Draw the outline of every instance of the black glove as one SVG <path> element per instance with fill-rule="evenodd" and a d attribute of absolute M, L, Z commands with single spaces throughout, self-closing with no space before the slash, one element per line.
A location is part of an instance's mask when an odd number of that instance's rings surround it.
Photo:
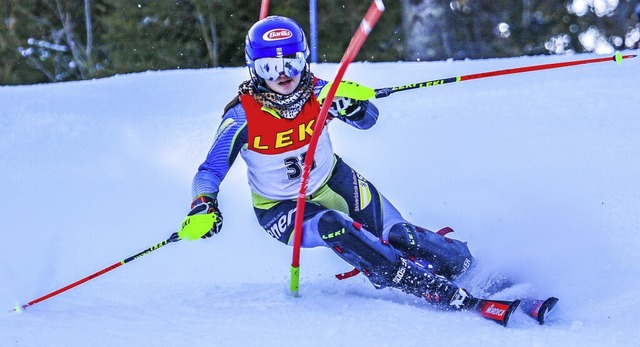
<path fill-rule="evenodd" d="M 179 234 L 181 238 L 193 240 L 199 237 L 204 239 L 212 236 L 220 232 L 223 224 L 223 220 L 222 215 L 217 206 L 217 200 L 206 196 L 196 198 L 191 205 L 192 209 L 188 214 L 183 223 Z"/>
<path fill-rule="evenodd" d="M 349 98 L 345 97 L 336 97 L 332 102 L 329 112 L 334 118 L 338 118 L 347 119 L 354 121 L 364 118 L 364 112 L 363 101 Z"/>

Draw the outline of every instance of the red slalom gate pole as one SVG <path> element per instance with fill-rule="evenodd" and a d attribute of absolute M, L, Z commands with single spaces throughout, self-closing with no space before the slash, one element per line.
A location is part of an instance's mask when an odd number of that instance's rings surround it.
<path fill-rule="evenodd" d="M 386 97 L 393 93 L 408 90 L 428 87 L 439 86 L 445 84 L 497 76 L 535 71 L 559 68 L 587 64 L 613 61 L 619 63 L 626 59 L 635 58 L 636 54 L 623 55 L 618 51 L 614 56 L 581 60 L 545 64 L 506 69 L 480 73 L 466 75 L 422 82 L 393 87 L 375 89 L 375 98 L 381 98 Z"/>
<path fill-rule="evenodd" d="M 302 238 L 302 226 L 306 197 L 306 193 L 309 175 L 318 141 L 326 121 L 329 108 L 344 74 L 348 66 L 355 58 L 361 47 L 383 12 L 384 6 L 382 0 L 374 0 L 362 20 L 359 27 L 350 42 L 342 58 L 336 75 L 321 108 L 320 112 L 317 116 L 308 150 L 305 158 L 299 193 L 297 199 L 294 226 L 294 237 L 291 273 L 290 291 L 293 296 L 297 297 L 299 293 L 299 268 L 300 250 Z"/>
<path fill-rule="evenodd" d="M 31 306 L 55 296 L 91 280 L 106 273 L 156 250 L 170 243 L 179 241 L 180 239 L 178 233 L 174 233 L 167 239 L 145 250 L 105 268 L 79 280 L 52 292 L 31 301 L 23 305 L 18 304 L 11 312 L 21 312 Z"/>
<path fill-rule="evenodd" d="M 269 0 L 262 0 L 261 3 L 260 13 L 259 18 L 260 20 L 266 18 L 268 15 L 269 4 Z"/>

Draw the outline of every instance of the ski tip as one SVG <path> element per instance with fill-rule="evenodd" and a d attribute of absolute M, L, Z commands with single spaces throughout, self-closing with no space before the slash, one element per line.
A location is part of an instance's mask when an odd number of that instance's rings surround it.
<path fill-rule="evenodd" d="M 520 300 L 514 300 L 509 307 L 507 312 L 502 322 L 501 323 L 502 326 L 506 327 L 511 316 L 513 312 L 517 309 L 521 302 Z"/>
<path fill-rule="evenodd" d="M 538 312 L 537 319 L 540 325 L 544 324 L 548 315 L 554 308 L 559 300 L 558 298 L 554 297 L 550 297 L 542 303 Z"/>

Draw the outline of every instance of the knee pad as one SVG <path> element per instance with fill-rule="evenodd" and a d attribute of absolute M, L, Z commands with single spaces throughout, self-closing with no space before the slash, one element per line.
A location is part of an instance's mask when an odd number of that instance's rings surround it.
<path fill-rule="evenodd" d="M 391 228 L 389 234 L 389 244 L 410 259 L 414 259 L 419 263 L 423 261 L 428 263 L 434 273 L 453 279 L 461 276 L 471 265 L 473 258 L 467 246 L 466 242 L 447 238 L 443 236 L 425 229 L 417 227 L 409 223 L 398 223 Z"/>

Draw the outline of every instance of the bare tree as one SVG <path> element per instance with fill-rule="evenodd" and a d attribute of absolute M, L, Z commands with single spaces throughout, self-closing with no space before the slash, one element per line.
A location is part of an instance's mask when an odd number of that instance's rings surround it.
<path fill-rule="evenodd" d="M 401 0 L 403 29 L 405 34 L 405 42 L 406 46 L 405 59 L 410 60 L 438 60 L 445 59 L 451 54 L 451 50 L 448 44 L 450 39 L 447 34 L 446 25 L 446 14 L 448 2 L 433 0 Z"/>
<path fill-rule="evenodd" d="M 56 12 L 62 26 L 62 31 L 67 44 L 73 57 L 73 60 L 69 67 L 71 69 L 77 69 L 82 79 L 87 79 L 87 68 L 88 66 L 86 49 L 76 40 L 76 35 L 74 31 L 74 25 L 73 18 L 70 12 L 69 8 L 65 8 L 62 4 L 60 0 L 55 0 Z"/>
<path fill-rule="evenodd" d="M 91 0 L 84 0 L 85 23 L 86 31 L 86 49 L 87 65 L 91 68 L 93 64 L 92 54 L 93 50 L 93 29 L 91 11 Z"/>
<path fill-rule="evenodd" d="M 193 2 L 196 9 L 196 17 L 200 27 L 201 34 L 205 42 L 207 49 L 207 54 L 213 67 L 219 66 L 219 40 L 216 27 L 216 20 L 211 8 L 204 6 L 198 2 Z"/>

